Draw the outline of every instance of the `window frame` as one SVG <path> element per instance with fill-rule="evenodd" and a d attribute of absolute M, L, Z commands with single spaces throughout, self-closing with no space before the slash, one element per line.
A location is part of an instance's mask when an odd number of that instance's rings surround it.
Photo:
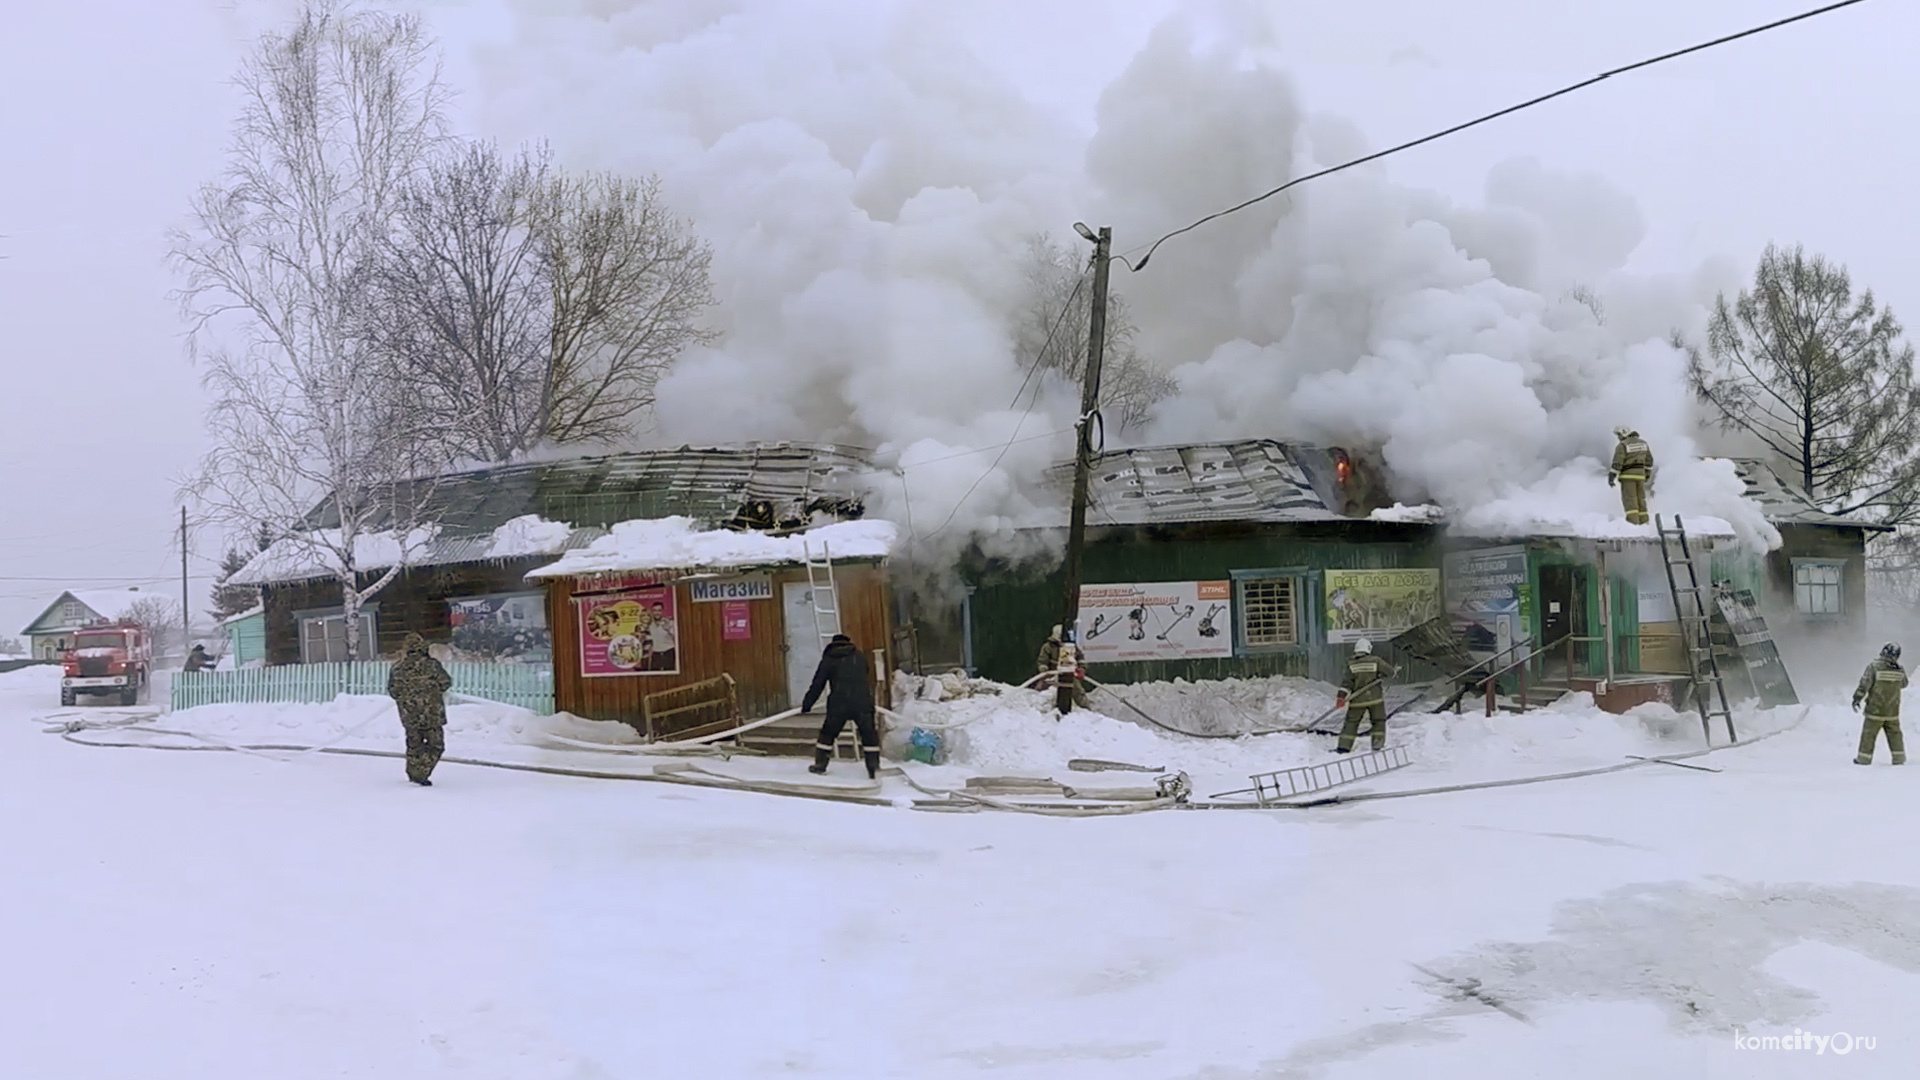
<path fill-rule="evenodd" d="M 1845 617 L 1847 612 L 1846 581 L 1848 560 L 1835 558 L 1809 558 L 1790 559 L 1790 577 L 1796 615 L 1808 619 L 1840 619 Z M 1832 590 L 1833 610 L 1812 610 L 1802 604 L 1802 589 Z M 1801 582 L 1802 570 L 1820 570 L 1833 569 L 1835 579 L 1831 582 Z"/>
<path fill-rule="evenodd" d="M 1234 655 L 1242 657 L 1307 653 L 1314 636 L 1314 613 L 1312 581 L 1316 575 L 1306 567 L 1275 567 L 1229 571 L 1233 589 Z M 1292 592 L 1294 641 L 1290 644 L 1253 644 L 1248 641 L 1247 620 L 1252 606 L 1247 599 L 1247 587 L 1277 580 L 1288 580 Z"/>
<path fill-rule="evenodd" d="M 314 659 L 309 646 L 308 624 L 315 623 L 339 622 L 342 627 L 341 643 L 344 652 L 344 630 L 345 616 L 343 607 L 315 609 L 296 612 L 294 618 L 297 640 L 302 664 L 348 662 L 345 658 L 338 660 L 328 658 Z M 361 607 L 359 616 L 363 621 L 364 640 L 373 644 L 372 655 L 378 657 L 378 614 L 376 604 L 366 604 Z M 323 630 L 322 641 L 326 637 Z"/>

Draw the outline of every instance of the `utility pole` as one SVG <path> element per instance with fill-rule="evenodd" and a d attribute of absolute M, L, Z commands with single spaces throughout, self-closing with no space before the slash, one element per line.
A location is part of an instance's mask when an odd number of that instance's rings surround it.
<path fill-rule="evenodd" d="M 190 617 L 189 610 L 187 508 L 182 504 L 180 533 L 182 580 L 182 613 L 183 627 L 182 650 L 183 661 L 191 648 Z"/>
<path fill-rule="evenodd" d="M 1096 235 L 1082 223 L 1075 223 L 1076 232 L 1095 244 L 1088 347 L 1080 414 L 1075 426 L 1076 440 L 1075 471 L 1065 569 L 1064 613 L 1062 617 L 1063 643 L 1072 643 L 1078 652 L 1077 618 L 1080 605 L 1083 548 L 1085 541 L 1086 511 L 1093 454 L 1092 421 L 1097 416 L 1107 310 L 1109 269 L 1111 254 L 1111 229 L 1103 226 Z M 1057 689 L 1056 708 L 1063 715 L 1072 709 L 1072 686 L 1062 685 Z"/>

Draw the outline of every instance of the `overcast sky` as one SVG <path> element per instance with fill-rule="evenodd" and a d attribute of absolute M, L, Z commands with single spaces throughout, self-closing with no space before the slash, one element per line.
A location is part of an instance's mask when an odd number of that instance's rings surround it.
<path fill-rule="evenodd" d="M 0 257 L 0 427 L 13 453 L 0 479 L 0 637 L 15 633 L 64 587 L 133 584 L 179 596 L 176 485 L 203 448 L 198 374 L 184 357 L 162 233 L 180 220 L 193 187 L 219 173 L 233 105 L 226 83 L 248 36 L 285 4 L 71 0 L 9 4 L 0 19 Z M 1732 259 L 1744 272 L 1768 240 L 1798 241 L 1842 261 L 1907 319 L 1920 319 L 1920 269 L 1913 268 L 1905 192 L 1920 163 L 1913 139 L 1920 82 L 1909 45 L 1920 36 L 1920 10 L 1899 0 L 1872 0 L 1853 9 L 1608 84 L 1395 160 L 1395 178 L 1474 201 L 1493 162 L 1527 153 L 1554 167 L 1599 171 L 1639 200 L 1650 226 L 1635 269 L 1685 272 L 1712 258 Z M 1352 0 L 1264 4 L 1282 15 L 1280 50 L 1311 107 L 1353 118 L 1376 146 L 1396 142 L 1622 63 L 1812 6 L 1812 0 L 1626 0 L 1576 7 L 1525 0 Z M 1105 21 L 1084 22 L 1085 0 L 969 0 L 969 42 L 1037 101 L 1090 128 L 1095 98 L 1175 0 L 1107 0 Z M 426 7 L 450 50 L 448 70 L 463 93 L 463 124 L 492 135 L 489 91 L 469 50 L 504 37 L 507 15 L 493 0 Z M 194 535 L 192 602 L 200 610 L 219 536 Z"/>

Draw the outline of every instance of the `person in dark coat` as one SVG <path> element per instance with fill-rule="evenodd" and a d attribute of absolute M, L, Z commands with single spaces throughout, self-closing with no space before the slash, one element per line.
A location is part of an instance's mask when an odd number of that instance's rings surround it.
<path fill-rule="evenodd" d="M 824 775 L 833 756 L 835 743 L 849 719 L 856 725 L 869 778 L 877 779 L 880 763 L 880 741 L 875 714 L 875 705 L 865 656 L 845 634 L 835 634 L 826 647 L 801 706 L 802 714 L 809 713 L 822 694 L 830 688 L 825 717 L 815 746 L 815 761 L 808 771 Z"/>
<path fill-rule="evenodd" d="M 184 671 L 190 673 L 208 670 L 214 667 L 215 661 L 207 654 L 204 645 L 196 644 L 192 648 L 186 660 Z"/>
<path fill-rule="evenodd" d="M 444 752 L 444 729 L 446 722 L 444 695 L 453 682 L 444 667 L 429 654 L 427 642 L 417 633 L 409 633 L 404 640 L 402 657 L 394 666 L 389 677 L 388 694 L 395 700 L 406 737 L 406 770 L 408 779 L 419 786 L 431 786 L 430 776 Z"/>

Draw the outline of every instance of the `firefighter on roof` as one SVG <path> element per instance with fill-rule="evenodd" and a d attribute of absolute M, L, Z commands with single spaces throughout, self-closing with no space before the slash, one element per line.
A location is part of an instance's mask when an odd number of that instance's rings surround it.
<path fill-rule="evenodd" d="M 1643 525 L 1649 521 L 1646 496 L 1653 475 L 1654 463 L 1650 448 L 1635 429 L 1620 427 L 1614 430 L 1618 441 L 1608 476 L 1609 487 L 1618 482 L 1626 518 L 1630 524 Z"/>
<path fill-rule="evenodd" d="M 1901 650 L 1897 644 L 1889 643 L 1882 648 L 1879 656 L 1868 665 L 1852 697 L 1852 708 L 1858 712 L 1865 703 L 1863 727 L 1855 763 L 1861 765 L 1871 765 L 1880 732 L 1884 730 L 1893 765 L 1905 764 L 1904 742 L 1899 720 L 1901 694 L 1909 681 L 1899 662 Z"/>
<path fill-rule="evenodd" d="M 1350 753 L 1359 733 L 1359 726 L 1362 718 L 1370 718 L 1369 734 L 1372 751 L 1385 749 L 1386 737 L 1385 689 L 1387 681 L 1395 673 L 1393 667 L 1382 658 L 1373 655 L 1370 641 L 1362 637 L 1356 644 L 1336 701 L 1336 707 L 1344 705 L 1347 710 L 1345 722 L 1340 734 L 1336 753 Z"/>

